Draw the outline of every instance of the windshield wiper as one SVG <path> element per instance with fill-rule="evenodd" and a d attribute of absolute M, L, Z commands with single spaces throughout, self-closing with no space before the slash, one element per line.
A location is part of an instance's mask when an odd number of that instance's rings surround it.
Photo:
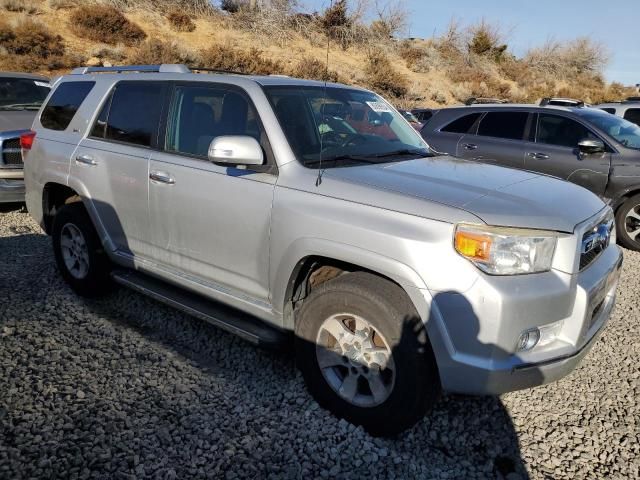
<path fill-rule="evenodd" d="M 35 108 L 33 109 L 39 109 L 41 105 L 41 103 L 36 102 L 32 102 L 30 103 L 20 103 L 16 104 L 4 105 L 0 106 L 0 109 L 5 110 L 22 110 Z"/>
<path fill-rule="evenodd" d="M 318 159 L 318 160 L 305 161 L 305 165 L 313 164 L 317 164 L 327 162 L 350 161 L 354 161 L 374 164 L 380 162 L 373 160 L 371 156 L 362 156 L 345 154 L 343 155 L 339 155 L 334 157 L 324 158 L 322 160 Z"/>
<path fill-rule="evenodd" d="M 408 155 L 417 155 L 423 157 L 427 157 L 432 156 L 430 152 L 420 149 L 400 149 L 397 150 L 380 154 L 373 156 L 376 158 L 383 158 L 395 156 Z"/>

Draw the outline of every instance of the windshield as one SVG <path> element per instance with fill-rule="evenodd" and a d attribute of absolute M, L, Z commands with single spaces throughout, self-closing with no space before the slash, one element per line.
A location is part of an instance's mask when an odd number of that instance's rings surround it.
<path fill-rule="evenodd" d="M 0 110 L 38 110 L 44 100 L 50 91 L 50 87 L 48 82 L 44 80 L 24 78 L 4 77 L 0 77 Z"/>
<path fill-rule="evenodd" d="M 380 163 L 432 155 L 424 141 L 396 110 L 380 97 L 370 92 L 346 88 L 321 87 L 264 87 L 286 137 L 294 152 L 303 165 L 312 168 L 317 168 L 320 162 L 327 168 L 367 163 Z"/>
<path fill-rule="evenodd" d="M 609 114 L 605 112 L 595 112 L 584 113 L 583 117 L 613 138 L 625 147 L 636 149 L 640 149 L 640 127 L 620 117 Z"/>

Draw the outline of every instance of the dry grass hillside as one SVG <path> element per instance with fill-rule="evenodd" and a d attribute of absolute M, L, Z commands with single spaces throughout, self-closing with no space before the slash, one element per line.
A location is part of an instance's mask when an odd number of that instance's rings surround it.
<path fill-rule="evenodd" d="M 330 10 L 312 14 L 298 13 L 288 0 L 263 1 L 260 11 L 249 8 L 249 1 L 222 1 L 222 7 L 212 7 L 207 0 L 0 0 L 0 70 L 35 71 L 53 75 L 63 73 L 73 66 L 142 63 L 180 63 L 261 74 L 284 74 L 306 78 L 325 79 L 369 87 L 389 97 L 400 106 L 434 106 L 458 103 L 471 96 L 499 97 L 515 101 L 534 101 L 543 96 L 570 96 L 592 102 L 619 99 L 634 93 L 617 84 L 606 84 L 601 74 L 608 58 L 601 45 L 584 38 L 563 44 L 550 42 L 528 52 L 521 59 L 512 55 L 498 28 L 486 23 L 465 27 L 452 24 L 445 35 L 427 40 L 396 40 L 404 19 L 401 10 L 379 11 L 375 21 L 364 22 L 361 1 L 355 7 L 347 0 L 338 0 Z M 329 70 L 326 66 L 327 42 L 330 42 Z"/>

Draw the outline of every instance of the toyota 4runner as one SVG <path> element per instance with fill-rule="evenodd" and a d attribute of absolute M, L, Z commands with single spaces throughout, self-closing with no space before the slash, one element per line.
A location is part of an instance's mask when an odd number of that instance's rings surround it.
<path fill-rule="evenodd" d="M 258 343 L 276 347 L 293 338 L 297 363 L 311 393 L 322 406 L 377 435 L 393 434 L 413 425 L 429 409 L 441 390 L 474 394 L 498 394 L 554 381 L 570 372 L 594 344 L 612 311 L 622 258 L 616 243 L 613 213 L 597 196 L 576 185 L 537 174 L 436 155 L 406 120 L 382 98 L 365 89 L 289 78 L 194 73 L 182 65 L 77 69 L 57 82 L 28 134 L 23 135 L 28 210 L 52 238 L 56 262 L 63 278 L 82 296 L 105 294 L 114 280 Z"/>

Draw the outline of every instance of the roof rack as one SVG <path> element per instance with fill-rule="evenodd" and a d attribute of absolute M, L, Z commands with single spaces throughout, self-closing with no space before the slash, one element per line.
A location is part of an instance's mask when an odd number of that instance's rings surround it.
<path fill-rule="evenodd" d="M 471 97 L 463 103 L 468 106 L 476 104 L 503 104 L 510 103 L 508 100 L 502 99 L 493 98 L 479 97 Z"/>
<path fill-rule="evenodd" d="M 640 102 L 640 96 L 632 96 L 626 98 L 623 103 L 635 103 Z"/>
<path fill-rule="evenodd" d="M 545 97 L 540 100 L 539 106 L 548 106 L 550 105 L 555 106 L 576 107 L 581 108 L 587 106 L 587 105 L 584 101 L 575 99 L 568 98 L 554 97 Z"/>
<path fill-rule="evenodd" d="M 203 72 L 223 74 L 249 75 L 245 72 L 230 70 L 218 69 L 206 67 L 189 67 L 192 72 L 204 71 Z"/>
<path fill-rule="evenodd" d="M 111 73 L 134 72 L 165 73 L 188 73 L 192 71 L 185 65 L 181 64 L 161 64 L 159 65 L 139 65 L 123 66 L 101 67 L 81 67 L 73 69 L 71 73 L 73 75 L 80 75 L 92 73 Z"/>

